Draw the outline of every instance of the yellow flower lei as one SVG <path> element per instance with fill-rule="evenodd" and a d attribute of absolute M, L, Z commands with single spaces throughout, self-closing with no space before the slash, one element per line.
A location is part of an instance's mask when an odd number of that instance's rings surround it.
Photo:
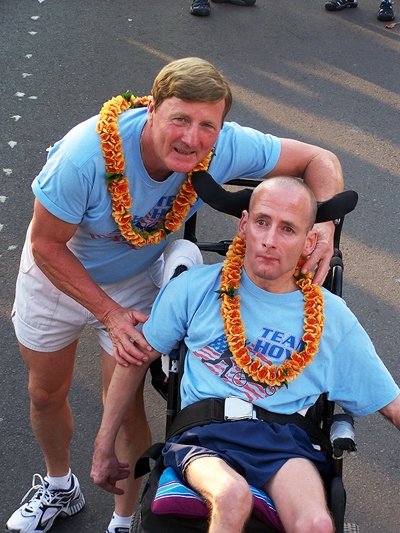
<path fill-rule="evenodd" d="M 169 234 L 179 229 L 197 199 L 197 195 L 191 182 L 193 172 L 207 170 L 214 154 L 214 149 L 209 153 L 206 158 L 187 174 L 187 179 L 181 186 L 179 191 L 175 198 L 171 209 L 166 213 L 164 222 L 158 229 L 150 231 L 139 231 L 132 226 L 133 215 L 129 212 L 132 206 L 132 199 L 129 188 L 129 181 L 125 174 L 125 163 L 122 146 L 122 140 L 119 133 L 118 122 L 119 115 L 130 108 L 146 107 L 151 100 L 151 96 L 136 97 L 129 92 L 109 99 L 102 107 L 97 125 L 97 131 L 100 136 L 101 146 L 106 168 L 106 177 L 111 198 L 112 210 L 112 215 L 123 237 L 136 247 L 142 247 L 151 244 L 157 244 Z"/>
<path fill-rule="evenodd" d="M 324 304 L 322 291 L 320 287 L 312 282 L 312 274 L 308 273 L 304 276 L 300 276 L 300 269 L 295 270 L 296 285 L 301 289 L 305 303 L 304 310 L 304 333 L 302 337 L 304 348 L 301 352 L 293 351 L 290 357 L 279 366 L 262 364 L 259 358 L 253 360 L 245 345 L 246 337 L 244 325 L 241 318 L 240 305 L 240 296 L 234 292 L 239 289 L 245 251 L 245 242 L 237 235 L 229 248 L 222 270 L 220 294 L 221 300 L 221 312 L 224 322 L 224 328 L 229 348 L 237 365 L 254 381 L 268 385 L 280 387 L 292 381 L 301 373 L 303 369 L 311 363 L 318 351 L 320 339 L 322 334 L 324 322 L 324 315 L 323 308 Z"/>

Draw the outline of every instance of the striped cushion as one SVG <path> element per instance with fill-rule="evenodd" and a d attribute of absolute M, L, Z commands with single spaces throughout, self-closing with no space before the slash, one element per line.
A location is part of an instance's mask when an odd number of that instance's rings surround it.
<path fill-rule="evenodd" d="M 173 515 L 180 516 L 184 518 L 191 518 L 206 519 L 208 516 L 208 509 L 205 500 L 197 493 L 182 483 L 176 472 L 171 467 L 167 467 L 163 472 L 159 480 L 158 488 L 151 509 L 154 514 L 161 515 Z M 250 488 L 253 494 L 253 513 L 256 518 L 274 528 L 278 531 L 283 531 L 281 523 L 273 503 L 266 493 L 250 485 Z"/>

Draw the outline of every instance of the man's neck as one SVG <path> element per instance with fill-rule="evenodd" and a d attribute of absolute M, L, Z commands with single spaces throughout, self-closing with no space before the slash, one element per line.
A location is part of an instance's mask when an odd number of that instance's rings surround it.
<path fill-rule="evenodd" d="M 288 275 L 282 276 L 278 279 L 274 280 L 265 279 L 254 275 L 246 269 L 246 273 L 248 277 L 256 286 L 265 291 L 270 293 L 281 294 L 293 292 L 299 289 L 298 288 L 295 279 L 292 274 L 289 273 Z"/>

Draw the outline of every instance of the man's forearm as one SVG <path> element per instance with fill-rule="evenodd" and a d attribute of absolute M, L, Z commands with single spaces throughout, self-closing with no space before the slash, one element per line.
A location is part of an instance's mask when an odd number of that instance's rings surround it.
<path fill-rule="evenodd" d="M 386 406 L 380 410 L 380 413 L 393 423 L 400 431 L 400 394 L 396 399 L 391 402 Z"/>
<path fill-rule="evenodd" d="M 289 176 L 301 178 L 307 183 L 313 192 L 317 201 L 325 201 L 343 190 L 344 185 L 342 168 L 337 156 L 330 151 L 317 146 L 301 142 L 291 139 L 281 139 L 281 151 L 279 160 L 272 171 L 267 177 L 278 176 Z"/>
<path fill-rule="evenodd" d="M 105 402 L 103 415 L 101 423 L 96 439 L 95 448 L 105 448 L 109 449 L 114 447 L 115 440 L 118 432 L 128 408 L 138 389 L 148 369 L 148 364 L 141 367 L 131 365 L 127 367 L 116 365 L 110 384 Z"/>
<path fill-rule="evenodd" d="M 100 428 L 95 441 L 92 461 L 91 476 L 92 480 L 98 485 L 112 493 L 122 495 L 124 490 L 116 486 L 117 481 L 128 478 L 130 472 L 130 465 L 119 461 L 115 451 L 115 445 L 116 437 L 125 415 L 133 397 L 141 384 L 148 366 L 139 368 L 134 366 L 125 367 L 116 365 L 106 398 L 105 403 L 103 416 Z"/>
<path fill-rule="evenodd" d="M 343 191 L 344 185 L 342 169 L 338 158 L 331 152 L 327 150 L 321 150 L 317 155 L 310 160 L 303 174 L 303 179 L 312 190 L 317 201 L 323 201 L 328 199 L 340 192 Z"/>

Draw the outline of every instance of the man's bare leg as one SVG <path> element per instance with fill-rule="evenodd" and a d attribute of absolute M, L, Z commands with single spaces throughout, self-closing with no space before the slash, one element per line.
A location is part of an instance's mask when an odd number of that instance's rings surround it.
<path fill-rule="evenodd" d="M 332 533 L 335 529 L 327 505 L 323 482 L 317 469 L 308 459 L 294 458 L 287 461 L 266 485 L 264 489 L 273 499 L 286 533 Z"/>
<path fill-rule="evenodd" d="M 72 381 L 77 341 L 67 347 L 56 352 L 37 352 L 20 345 L 20 349 L 29 372 L 28 388 L 30 399 L 30 413 L 32 428 L 44 456 L 48 474 L 57 477 L 67 475 L 70 465 L 70 447 L 73 431 L 73 419 L 68 399 L 68 395 Z"/>
<path fill-rule="evenodd" d="M 252 510 L 252 494 L 245 479 L 235 471 L 220 458 L 212 457 L 200 457 L 191 462 L 187 467 L 185 472 L 187 481 L 192 488 L 198 492 L 210 503 L 211 511 L 209 533 L 241 533 Z"/>
<path fill-rule="evenodd" d="M 135 509 L 138 498 L 141 482 L 141 480 L 135 480 L 133 474 L 136 461 L 151 444 L 151 435 L 144 409 L 143 394 L 144 381 L 142 385 L 139 389 L 125 418 L 117 437 L 115 449 L 119 461 L 129 464 L 131 471 L 131 475 L 125 480 L 118 482 L 117 487 L 124 489 L 124 494 L 120 496 L 115 496 L 115 512 L 121 516 L 128 516 L 132 515 Z M 115 360 L 108 354 L 103 352 L 102 356 L 103 360 L 103 390 L 104 400 L 115 366 Z"/>

